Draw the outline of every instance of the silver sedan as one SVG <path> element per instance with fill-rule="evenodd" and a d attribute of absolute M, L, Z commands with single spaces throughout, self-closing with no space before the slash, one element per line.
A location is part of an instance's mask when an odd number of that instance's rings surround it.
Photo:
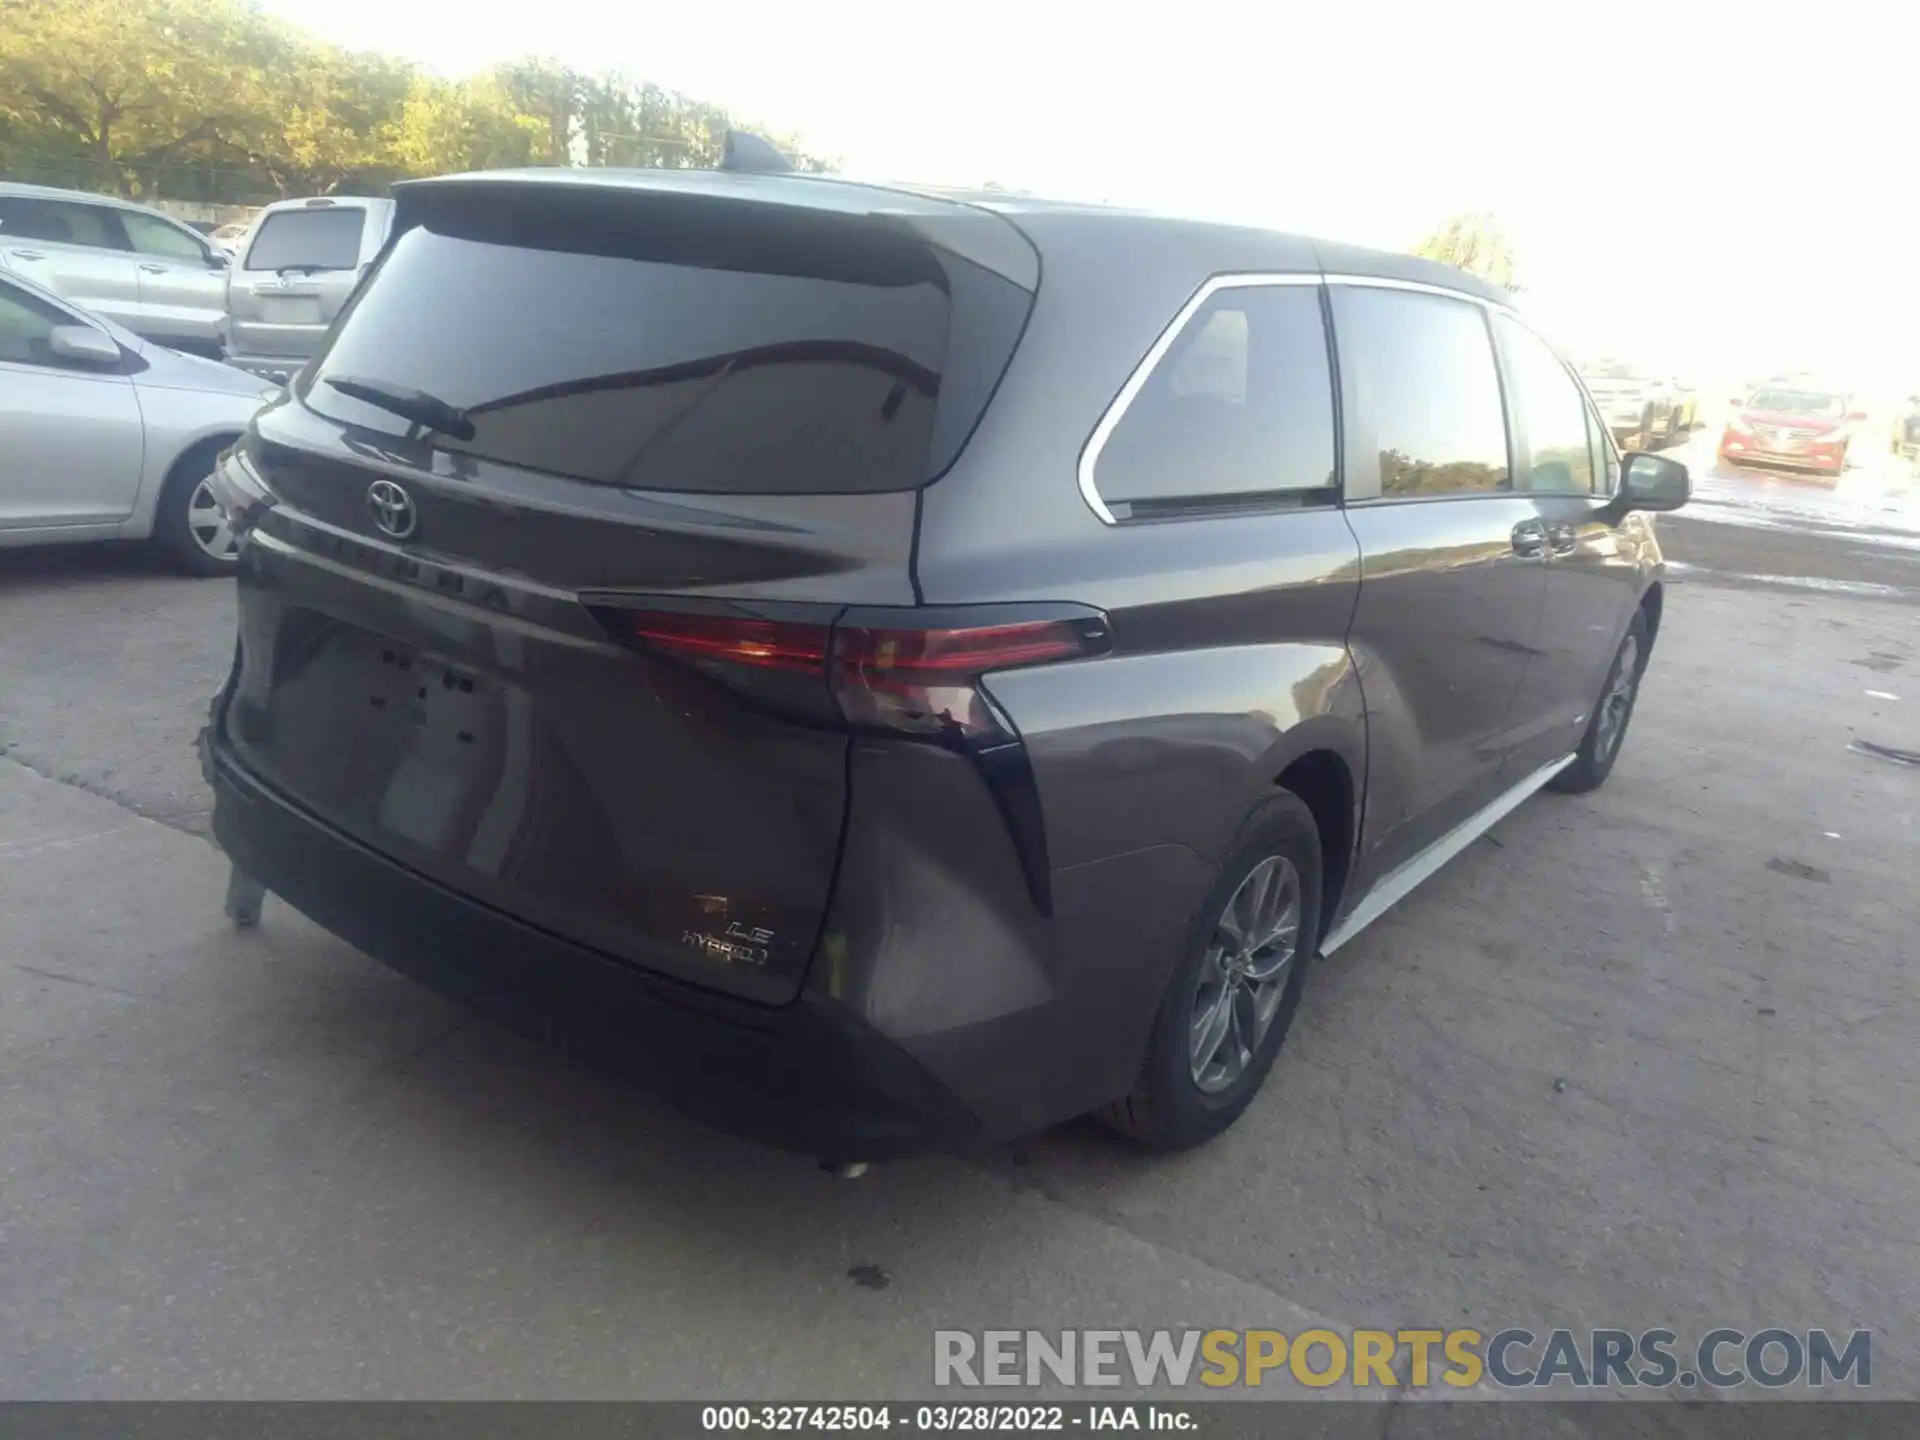
<path fill-rule="evenodd" d="M 165 349 L 17 277 L 0 276 L 0 547 L 91 540 L 149 540 L 184 570 L 205 576 L 232 573 L 238 553 L 225 517 L 206 482 L 220 452 L 238 438 L 255 409 L 281 392 L 230 366 Z"/>

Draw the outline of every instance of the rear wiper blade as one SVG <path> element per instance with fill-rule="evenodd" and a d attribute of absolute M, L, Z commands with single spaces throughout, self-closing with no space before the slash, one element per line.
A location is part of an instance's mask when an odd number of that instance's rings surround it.
<path fill-rule="evenodd" d="M 343 394 L 389 412 L 431 430 L 465 441 L 473 439 L 476 432 L 474 423 L 464 410 L 426 392 L 374 379 L 348 375 L 324 376 L 324 383 Z"/>

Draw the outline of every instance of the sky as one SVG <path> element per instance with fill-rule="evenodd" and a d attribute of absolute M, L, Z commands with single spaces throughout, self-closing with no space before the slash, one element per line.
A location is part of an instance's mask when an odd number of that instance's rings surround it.
<path fill-rule="evenodd" d="M 1768 6 L 1724 3 L 1433 5 L 1340 0 L 1304 7 L 1271 0 L 1023 0 L 805 0 L 645 0 L 620 6 L 607 0 L 264 0 L 265 7 L 336 43 L 405 54 L 452 76 L 530 52 L 593 71 L 615 68 L 725 106 L 739 119 L 796 135 L 856 178 L 1006 186 L 1064 198 L 1103 200 L 1404 250 L 1453 211 L 1491 210 L 1514 240 L 1528 309 L 1575 354 L 1623 353 L 1709 384 L 1784 368 L 1821 370 L 1862 389 L 1920 386 L 1920 166 L 1920 7 L 1903 0 Z"/>

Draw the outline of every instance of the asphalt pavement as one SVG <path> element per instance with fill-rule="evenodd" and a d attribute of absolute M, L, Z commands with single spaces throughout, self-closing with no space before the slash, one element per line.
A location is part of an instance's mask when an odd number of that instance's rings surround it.
<path fill-rule="evenodd" d="M 935 1327 L 1474 1325 L 1874 1329 L 1874 1394 L 1920 1398 L 1920 987 L 1911 964 L 1920 916 L 1920 771 L 1851 746 L 1920 749 L 1920 562 L 1898 477 L 1869 466 L 1834 496 L 1800 482 L 1715 474 L 1691 444 L 1703 503 L 1661 523 L 1676 568 L 1663 631 L 1624 756 L 1606 788 L 1589 797 L 1538 796 L 1313 975 L 1289 1053 L 1241 1126 L 1202 1152 L 1154 1159 L 1081 1122 L 975 1158 L 902 1162 L 850 1182 L 699 1127 L 655 1101 L 471 1020 L 271 903 L 259 932 L 230 931 L 191 740 L 232 651 L 231 587 L 179 579 L 114 552 L 0 553 L 0 1307 L 0 1397 L 905 1397 L 930 1393 Z"/>

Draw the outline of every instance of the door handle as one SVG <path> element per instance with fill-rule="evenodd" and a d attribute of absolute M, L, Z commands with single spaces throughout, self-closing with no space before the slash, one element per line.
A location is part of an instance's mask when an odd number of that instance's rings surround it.
<path fill-rule="evenodd" d="M 1551 553 L 1560 556 L 1572 555 L 1578 549 L 1579 541 L 1578 532 L 1572 524 L 1558 523 L 1548 528 L 1546 534 Z"/>
<path fill-rule="evenodd" d="M 1517 555 L 1527 558 L 1543 558 L 1547 550 L 1547 538 L 1544 525 L 1538 520 L 1522 521 L 1513 527 L 1511 534 L 1512 548 Z"/>
<path fill-rule="evenodd" d="M 44 252 L 36 250 L 24 249 L 14 249 L 9 252 L 12 257 L 25 260 L 39 260 L 45 258 Z"/>
<path fill-rule="evenodd" d="M 167 273 L 168 267 L 157 263 L 144 262 L 139 264 L 139 269 L 149 274 L 162 274 Z"/>

